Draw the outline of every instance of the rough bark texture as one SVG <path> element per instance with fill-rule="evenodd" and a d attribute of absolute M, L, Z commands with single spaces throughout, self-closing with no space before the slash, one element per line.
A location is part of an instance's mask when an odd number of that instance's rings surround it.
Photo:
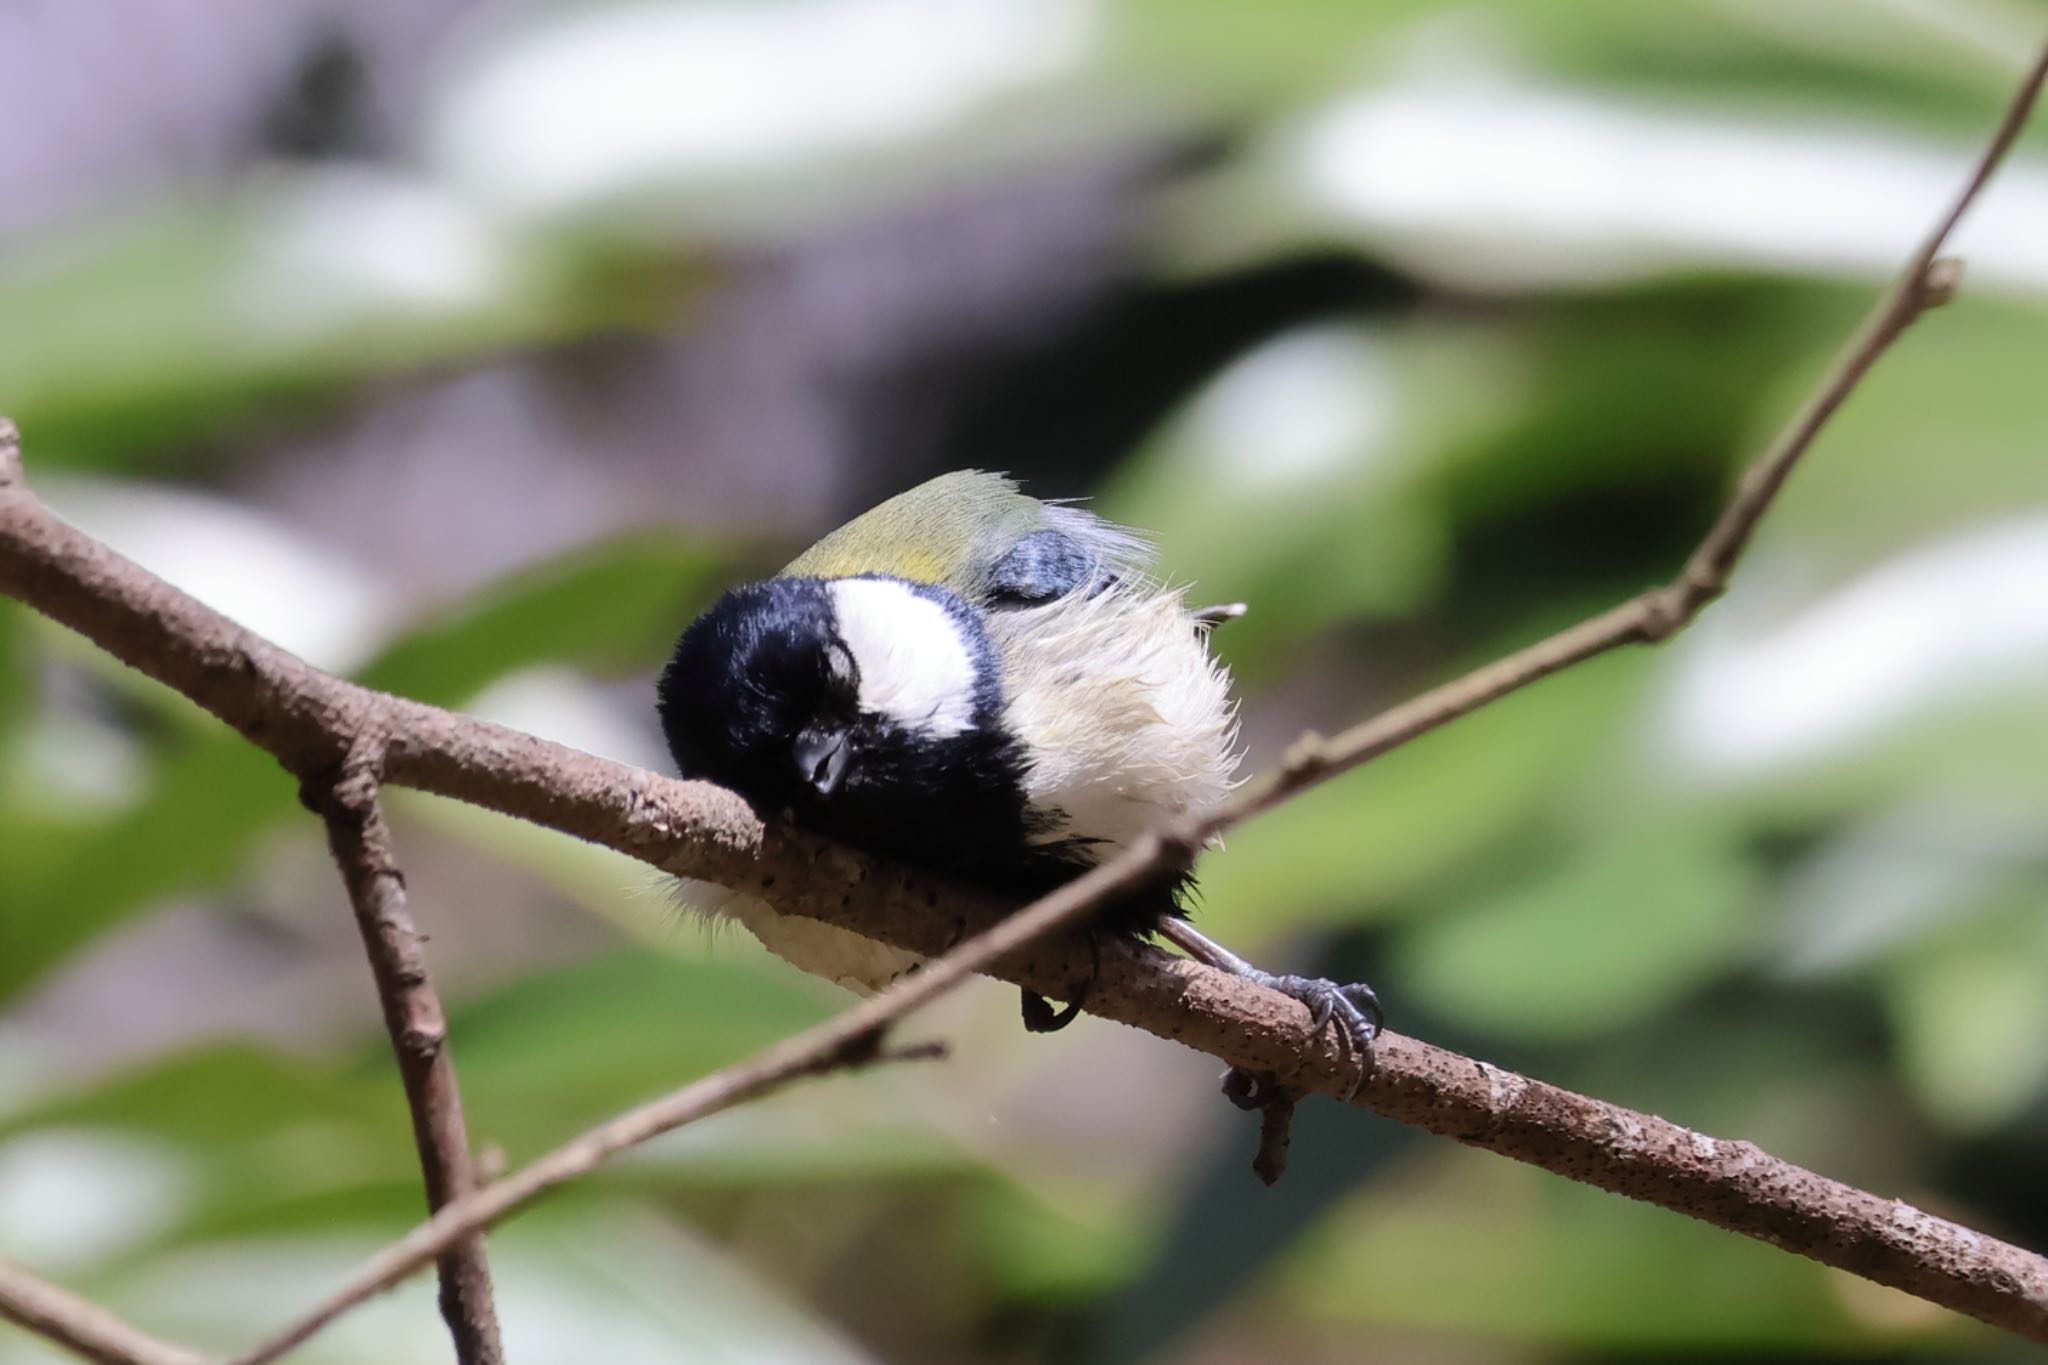
<path fill-rule="evenodd" d="M 443 1008 L 429 978 L 421 936 L 409 910 L 404 882 L 378 796 L 383 745 L 379 734 L 365 735 L 330 783 L 310 778 L 301 787 L 302 800 L 325 820 L 331 849 L 355 913 L 408 1103 L 430 1213 L 472 1192 L 477 1184 Z M 457 1242 L 439 1256 L 440 1308 L 461 1365 L 502 1365 L 503 1354 L 483 1239 L 479 1234 Z"/>

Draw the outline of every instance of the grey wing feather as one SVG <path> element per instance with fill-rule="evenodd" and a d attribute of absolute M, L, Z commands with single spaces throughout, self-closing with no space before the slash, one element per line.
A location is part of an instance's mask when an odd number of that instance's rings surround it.
<path fill-rule="evenodd" d="M 1044 510 L 1051 528 L 1077 541 L 1111 573 L 1118 577 L 1143 576 L 1153 559 L 1153 547 L 1142 534 L 1108 521 L 1084 509 L 1066 503 L 1049 503 Z"/>
<path fill-rule="evenodd" d="M 1044 524 L 1020 536 L 989 564 L 985 598 L 991 606 L 1028 606 L 1046 603 L 1079 591 L 1091 594 L 1117 582 L 1141 578 L 1151 550 L 1142 537 L 1071 505 L 1036 504 Z"/>

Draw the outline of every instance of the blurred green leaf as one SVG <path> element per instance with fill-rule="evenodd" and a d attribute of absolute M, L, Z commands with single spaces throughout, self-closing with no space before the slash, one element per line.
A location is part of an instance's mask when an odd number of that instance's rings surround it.
<path fill-rule="evenodd" d="M 1233 832 L 1201 865 L 1200 919 L 1227 940 L 1246 943 L 1319 919 L 1338 921 L 1372 918 L 1415 892 L 1427 879 L 1454 872 L 1559 800 L 1592 764 L 1643 673 L 1638 661 L 1610 658 L 1559 676 L 1415 741 Z"/>
<path fill-rule="evenodd" d="M 328 1154 L 387 1151 L 396 1160 L 410 1160 L 403 1094 L 389 1077 L 352 1076 L 345 1071 L 246 1043 L 203 1046 L 57 1089 L 0 1111 L 0 1135 L 41 1127 L 107 1128 L 147 1136 L 255 1180 L 286 1169 L 290 1163 L 246 1163 L 250 1154 L 276 1142 L 311 1144 L 315 1134 Z"/>
<path fill-rule="evenodd" d="M 1293 645 L 1314 630 L 1358 618 L 1385 619 L 1414 611 L 1440 585 L 1449 564 L 1452 534 L 1439 498 L 1416 493 L 1420 473 L 1483 404 L 1467 404 L 1453 421 L 1432 422 L 1426 400 L 1411 402 L 1407 395 L 1426 386 L 1430 361 L 1406 337 L 1381 328 L 1327 324 L 1293 331 L 1240 358 L 1189 400 L 1152 441 L 1121 466 L 1102 497 L 1105 515 L 1144 527 L 1159 551 L 1159 575 L 1205 601 L 1245 601 L 1251 612 L 1217 635 L 1218 646 L 1241 676 L 1253 681 L 1279 672 Z"/>
<path fill-rule="evenodd" d="M 1763 547 L 1792 546 L 1836 577 L 1860 568 L 1907 545 L 1980 522 L 2036 513 L 2048 502 L 2048 470 L 2040 456 L 2040 433 L 2048 428 L 2048 387 L 2038 382 L 2048 311 L 2035 304 L 1967 290 L 1954 304 L 1935 314 L 1884 357 L 1882 369 L 1840 410 L 1777 502 L 1761 532 Z M 1765 414 L 1788 412 L 1835 344 L 1817 339 L 1811 354 L 1786 366 L 1776 385 L 1759 386 Z"/>
<path fill-rule="evenodd" d="M 1360 1131 L 1356 1112 L 1344 1106 L 1309 1103 L 1295 1114 L 1285 1178 L 1270 1188 L 1247 1175 L 1251 1138 L 1240 1125 L 1227 1126 L 1205 1161 L 1177 1182 L 1185 1192 L 1176 1202 L 1166 1226 L 1155 1236 L 1151 1254 L 1095 1305 L 1081 1358 L 1085 1365 L 1127 1365 L 1168 1358 L 1176 1343 L 1189 1339 L 1250 1286 L 1270 1278 L 1276 1262 L 1361 1187 L 1428 1140 L 1419 1129 L 1384 1123 Z"/>
<path fill-rule="evenodd" d="M 1412 608 L 1437 585 L 1450 547 L 1440 515 L 1419 500 L 1353 495 L 1343 488 L 1319 488 L 1306 495 L 1315 511 L 1282 511 L 1298 505 L 1299 490 L 1262 501 L 1234 488 L 1188 484 L 1172 489 L 1170 473 L 1119 490 L 1118 503 L 1145 507 L 1144 517 L 1167 549 L 1158 567 L 1168 582 L 1190 584 L 1191 606 L 1216 601 L 1245 601 L 1250 611 L 1217 634 L 1217 648 L 1238 676 L 1254 686 L 1283 673 L 1294 644 L 1320 628 L 1363 617 L 1385 619 Z M 1245 536 L 1244 527 L 1284 519 L 1290 523 L 1287 536 Z"/>
<path fill-rule="evenodd" d="M 1390 975 L 1435 1011 L 1471 1027 L 1538 1041 L 1585 1037 L 1640 1021 L 1728 966 L 1743 938 L 1756 890 L 1753 874 L 1729 831 L 1687 816 L 1661 824 L 1613 830 L 1591 847 L 1569 853 L 1546 870 L 1533 869 L 1516 878 L 1513 887 L 1410 923 L 1397 947 Z"/>
<path fill-rule="evenodd" d="M 21 640 L 28 610 L 12 600 L 0 600 L 0 772 L 4 772 L 9 739 L 29 701 L 29 681 Z"/>
<path fill-rule="evenodd" d="M 698 283 L 695 269 L 669 251 L 593 251 L 574 239 L 547 241 L 518 236 L 479 218 L 444 188 L 366 171 L 279 172 L 209 201 L 161 203 L 90 231 L 12 244 L 0 278 L 0 312 L 22 322 L 0 339 L 0 404 L 35 437 L 38 465 L 124 467 L 174 456 L 191 443 L 290 402 L 317 403 L 367 377 L 527 342 L 566 339 L 606 325 L 672 319 Z M 388 264 L 362 254 L 346 223 L 397 213 L 425 221 L 454 276 L 423 289 L 417 278 L 394 279 Z"/>
<path fill-rule="evenodd" d="M 671 533 L 636 533 L 585 547 L 494 582 L 454 609 L 413 626 L 358 676 L 366 685 L 438 705 L 459 705 L 493 682 L 519 669 L 543 663 L 569 663 L 603 675 L 644 670 L 658 663 L 680 629 L 730 573 L 734 555 L 730 548 L 686 540 Z"/>
<path fill-rule="evenodd" d="M 1881 723 L 1789 760 L 1714 779 L 1695 773 L 1672 773 L 1664 797 L 1703 800 L 1755 829 L 1812 830 L 1849 815 L 1884 809 L 1925 794 L 1939 800 L 1963 799 L 2001 826 L 2028 821 L 2037 829 L 2048 815 L 2048 793 L 2034 777 L 2048 764 L 2048 728 L 2038 724 L 2037 692 L 2024 673 L 2016 677 L 1960 678 L 1949 692 L 1918 698 Z"/>
<path fill-rule="evenodd" d="M 457 1008 L 452 1019 L 473 1130 L 525 1156 L 574 1129 L 732 1061 L 823 1018 L 829 1006 L 804 985 L 785 977 L 764 975 L 750 964 L 689 959 L 641 950 L 619 954 L 511 982 L 489 998 Z M 529 1103 L 535 1093 L 549 1096 L 545 1107 Z"/>
<path fill-rule="evenodd" d="M 762 1269 L 618 1200 L 578 1199 L 572 1194 L 526 1211 L 491 1234 L 490 1259 L 507 1359 L 645 1365 L 677 1358 L 730 1365 L 767 1360 L 793 1365 L 870 1365 L 873 1359 L 766 1284 Z M 277 1326 L 292 1306 L 315 1301 L 418 1216 L 410 1212 L 387 1218 L 340 1217 L 327 1231 L 225 1232 L 208 1240 L 167 1247 L 144 1259 L 107 1268 L 71 1286 L 165 1337 L 226 1357 Z M 435 1311 L 432 1276 L 420 1276 L 352 1312 L 291 1355 L 309 1365 L 437 1365 L 449 1358 L 448 1336 Z M 42 1365 L 52 1357 L 0 1340 L 0 1363 Z M 242 1286 L 243 1293 L 216 1293 L 222 1284 Z"/>
<path fill-rule="evenodd" d="M 1759 423 L 1772 428 L 1784 413 L 1768 405 L 1769 389 L 1810 346 L 1835 345 L 1855 305 L 1846 291 L 1743 278 L 1707 276 L 1561 299 L 1538 310 L 1496 318 L 1488 328 L 1453 328 L 1439 342 L 1511 347 L 1516 360 L 1492 362 L 1502 381 L 1514 384 L 1515 405 L 1502 420 L 1465 438 L 1438 462 L 1445 493 L 1467 534 L 1571 494 L 1674 486 L 1695 502 L 1702 491 L 1718 497 L 1719 485 Z M 1585 534 L 1625 535 L 1639 528 L 1588 522 Z M 1686 528 L 1682 549 L 1706 529 L 1705 518 Z M 1439 391 L 1437 406 L 1449 406 L 1450 394 Z"/>
<path fill-rule="evenodd" d="M 2011 1122 L 2048 1090 L 2048 1052 L 2040 1044 L 2048 1034 L 2048 918 L 2041 913 L 2045 887 L 2037 879 L 2015 889 L 1993 909 L 1973 914 L 1959 907 L 1957 932 L 1903 954 L 1886 973 L 1886 996 L 1898 1025 L 1902 1067 L 1906 1080 L 1929 1113 L 1944 1126 L 1958 1132 L 1984 1132 Z"/>
<path fill-rule="evenodd" d="M 1333 1321 L 1438 1330 L 1463 1337 L 1663 1355 L 1679 1350 L 1847 1347 L 1866 1339 L 1872 1327 L 1858 1322 L 1832 1287 L 1833 1273 L 1774 1248 L 1508 1162 L 1466 1152 L 1441 1152 L 1407 1179 L 1355 1200 L 1298 1248 L 1285 1279 L 1286 1298 Z M 1903 1315 L 1934 1340 L 1957 1320 L 1939 1309 Z"/>
<path fill-rule="evenodd" d="M 1124 1212 L 1100 1200 L 1066 1200 L 1054 1205 L 1006 1181 L 985 1181 L 964 1211 L 981 1258 L 1006 1297 L 1023 1302 L 1072 1302 L 1107 1289 L 1129 1275 L 1140 1260 L 1140 1228 Z"/>
<path fill-rule="evenodd" d="M 472 1126 L 483 1136 L 526 1150 L 566 1137 L 576 1126 L 727 1063 L 823 1018 L 829 1005 L 801 982 L 762 974 L 747 963 L 686 960 L 636 949 L 516 979 L 487 996 L 451 1010 L 451 1036 L 459 1053 Z M 31 1124 L 124 1127 L 206 1151 L 324 1128 L 370 1150 L 389 1140 L 402 1157 L 409 1148 L 403 1103 L 383 1040 L 365 1019 L 362 1044 L 350 1062 L 317 1064 L 250 1046 L 209 1046 L 159 1059 L 76 1090 L 63 1089 L 0 1117 L 0 1134 Z M 536 1093 L 550 1096 L 545 1107 L 530 1103 Z"/>
<path fill-rule="evenodd" d="M 1146 79 L 1201 98 L 1211 109 L 1298 102 L 1351 71 L 1372 50 L 1369 45 L 1430 10 L 1416 0 L 1371 6 L 1350 5 L 1342 0 L 1294 0 L 1286 6 L 1285 22 L 1274 23 L 1272 14 L 1217 0 L 1124 0 L 1116 7 L 1110 58 Z"/>
<path fill-rule="evenodd" d="M 36 979 L 41 971 L 135 911 L 181 892 L 229 880 L 259 838 L 297 809 L 293 783 L 266 754 L 170 698 L 179 721 L 143 798 L 104 823 L 46 825 L 38 838 L 16 826 L 25 846 L 10 866 L 10 894 L 0 906 L 0 999 Z M 601 672 L 650 668 L 725 568 L 725 556 L 666 535 L 644 534 L 582 548 L 483 589 L 473 600 L 399 638 L 362 672 L 363 681 L 417 699 L 457 706 L 498 678 L 543 661 L 579 664 Z"/>
<path fill-rule="evenodd" d="M 0 1138 L 33 1130 L 114 1129 L 163 1143 L 190 1164 L 204 1194 L 164 1236 L 173 1240 L 412 1220 L 419 1198 L 410 1126 L 386 1043 L 365 1019 L 365 1035 L 346 1060 L 290 1055 L 244 1044 L 209 1044 L 22 1099 L 0 1113 Z M 686 960 L 637 949 L 524 977 L 451 1011 L 450 1034 L 474 1141 L 502 1147 L 514 1162 L 529 1159 L 586 1127 L 738 1059 L 825 1016 L 832 1004 L 804 983 L 743 962 Z M 711 1121 L 690 1130 L 691 1163 L 668 1162 L 637 1180 L 674 1188 L 695 1170 L 716 1185 L 754 1176 L 831 1178 L 957 1168 L 961 1160 L 949 1143 L 920 1135 L 907 1142 L 896 1109 L 876 1087 L 882 1073 L 847 1086 L 872 1096 L 872 1104 L 832 1095 L 827 1127 L 802 1122 L 803 1089 L 757 1110 L 767 1120 Z M 750 1125 L 771 1123 L 773 1141 Z"/>
<path fill-rule="evenodd" d="M 226 882 L 239 867 L 246 849 L 271 823 L 296 807 L 293 783 L 270 756 L 208 721 L 206 735 L 178 737 L 174 750 L 161 758 L 147 794 L 133 806 L 99 825 L 46 828 L 10 862 L 8 895 L 0 907 L 0 939 L 9 949 L 0 959 L 0 1000 L 20 990 L 48 967 L 143 906 L 183 891 Z"/>
<path fill-rule="evenodd" d="M 1432 71 L 1428 59 L 1451 54 L 1581 88 L 1690 104 L 1729 115 L 1807 105 L 1849 119 L 1884 117 L 1978 137 L 1991 108 L 2008 90 L 2019 60 L 1999 61 L 1961 27 L 1919 12 L 1823 3 L 1802 5 L 1797 28 L 1761 12 L 1699 3 L 1646 7 L 1629 0 L 1576 0 L 1569 5 L 1537 6 L 1514 0 L 1476 0 L 1453 11 L 1419 0 L 1360 6 L 1337 0 L 1293 0 L 1281 9 L 1248 9 L 1222 0 L 1123 0 L 1113 8 L 1106 62 L 1117 76 L 1213 116 L 1276 119 L 1373 77 Z M 1979 33 L 2024 34 L 2022 18 L 2002 14 Z"/>
<path fill-rule="evenodd" d="M 39 252 L 15 244 L 0 283 L 0 308 L 28 324 L 0 338 L 0 387 L 9 415 L 34 436 L 37 464 L 57 465 L 176 443 L 219 412 L 216 386 L 208 381 L 232 362 L 236 326 L 221 298 L 242 244 L 220 208 L 192 206 L 136 216 Z"/>

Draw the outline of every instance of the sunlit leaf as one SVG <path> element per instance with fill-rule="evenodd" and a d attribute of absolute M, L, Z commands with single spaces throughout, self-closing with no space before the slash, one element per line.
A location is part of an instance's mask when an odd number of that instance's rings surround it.
<path fill-rule="evenodd" d="M 1639 667 L 1612 659 L 1548 681 L 1406 746 L 1228 834 L 1222 846 L 1201 863 L 1200 921 L 1235 942 L 1280 933 L 1314 919 L 1364 919 L 1383 914 L 1428 878 L 1455 870 L 1543 810 L 1578 779 L 1635 687 Z"/>
<path fill-rule="evenodd" d="M 2040 307 L 2002 298 L 1992 291 L 1968 289 L 1952 307 L 1936 314 L 1884 358 L 1881 379 L 1863 386 L 1823 433 L 1763 528 L 1762 551 L 1795 546 L 1809 568 L 1837 579 L 1903 547 L 1972 526 L 2036 512 L 2048 499 L 2048 474 L 2040 457 L 2040 432 L 2048 427 L 2048 389 L 2036 381 L 2044 317 Z M 1816 337 L 1811 354 L 1787 367 L 1762 412 L 1787 412 L 1836 343 Z"/>
<path fill-rule="evenodd" d="M 1532 1038 L 1581 1037 L 1643 1019 L 1728 965 L 1753 914 L 1754 878 L 1745 858 L 1723 830 L 1701 820 L 1612 830 L 1599 844 L 1519 877 L 1511 887 L 1413 922 L 1404 935 L 1388 974 L 1439 1012 L 1478 1028 Z"/>
<path fill-rule="evenodd" d="M 180 892 L 222 882 L 239 868 L 258 838 L 299 810 L 291 781 L 265 753 L 205 719 L 176 728 L 173 751 L 160 761 L 145 797 L 103 825 L 63 825 L 25 852 L 10 872 L 10 894 L 0 906 L 0 937 L 11 949 L 0 959 L 0 996 L 17 988 L 131 912 Z M 414 698 L 458 705 L 496 678 L 540 662 L 574 662 L 598 671 L 650 669 L 709 588 L 724 559 L 669 537 L 631 536 L 569 554 L 485 589 L 472 601 L 401 637 L 363 671 L 364 681 Z"/>
<path fill-rule="evenodd" d="M 641 952 L 613 956 L 512 982 L 489 998 L 460 1008 L 452 1020 L 475 1131 L 522 1153 L 563 1137 L 570 1129 L 726 1064 L 822 1018 L 827 1006 L 818 996 L 787 978 L 765 977 L 747 964 Z M 529 1103 L 536 1093 L 550 1097 L 542 1108 Z"/>
<path fill-rule="evenodd" d="M 1959 913 L 1957 932 L 1899 956 L 1887 972 L 1887 997 L 1898 1024 L 1904 1077 L 1936 1120 L 1958 1131 L 1985 1131 L 2014 1120 L 2048 1088 L 2048 1052 L 2040 1044 L 2048 1034 L 2048 920 L 2042 913 L 2043 885 L 2037 880 L 2017 889 L 1987 914 Z"/>
<path fill-rule="evenodd" d="M 574 663 L 600 673 L 652 669 L 681 627 L 701 606 L 714 584 L 730 572 L 732 552 L 666 535 L 640 534 L 588 546 L 493 583 L 457 607 L 412 628 L 359 675 L 365 683 L 406 697 L 457 706 L 488 684 L 523 667 L 544 663 Z"/>
<path fill-rule="evenodd" d="M 1335 1321 L 1448 1331 L 1472 1337 L 1569 1347 L 1664 1353 L 1677 1349 L 1814 1347 L 1854 1343 L 1865 1329 L 1835 1295 L 1823 1268 L 1773 1248 L 1518 1165 L 1470 1154 L 1442 1153 L 1406 1181 L 1355 1201 L 1298 1250 L 1286 1280 L 1287 1299 Z M 1921 1318 L 1923 1332 L 1948 1327 L 1952 1318 Z"/>
<path fill-rule="evenodd" d="M 0 998 L 11 993 L 136 909 L 176 893 L 223 882 L 239 867 L 247 847 L 272 823 L 296 807 L 293 785 L 271 757 L 239 738 L 216 730 L 208 735 L 184 738 L 160 763 L 147 795 L 135 806 L 91 828 L 70 825 L 51 831 L 51 839 L 10 868 L 8 895 L 0 907 L 0 937 L 9 949 L 0 959 Z"/>

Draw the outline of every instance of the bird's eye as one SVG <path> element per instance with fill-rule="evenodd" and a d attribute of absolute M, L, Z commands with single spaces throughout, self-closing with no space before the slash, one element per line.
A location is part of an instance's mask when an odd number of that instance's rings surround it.
<path fill-rule="evenodd" d="M 855 682 L 856 672 L 851 654 L 843 642 L 835 639 L 828 642 L 824 651 L 825 662 L 829 677 L 836 683 L 851 685 Z"/>

